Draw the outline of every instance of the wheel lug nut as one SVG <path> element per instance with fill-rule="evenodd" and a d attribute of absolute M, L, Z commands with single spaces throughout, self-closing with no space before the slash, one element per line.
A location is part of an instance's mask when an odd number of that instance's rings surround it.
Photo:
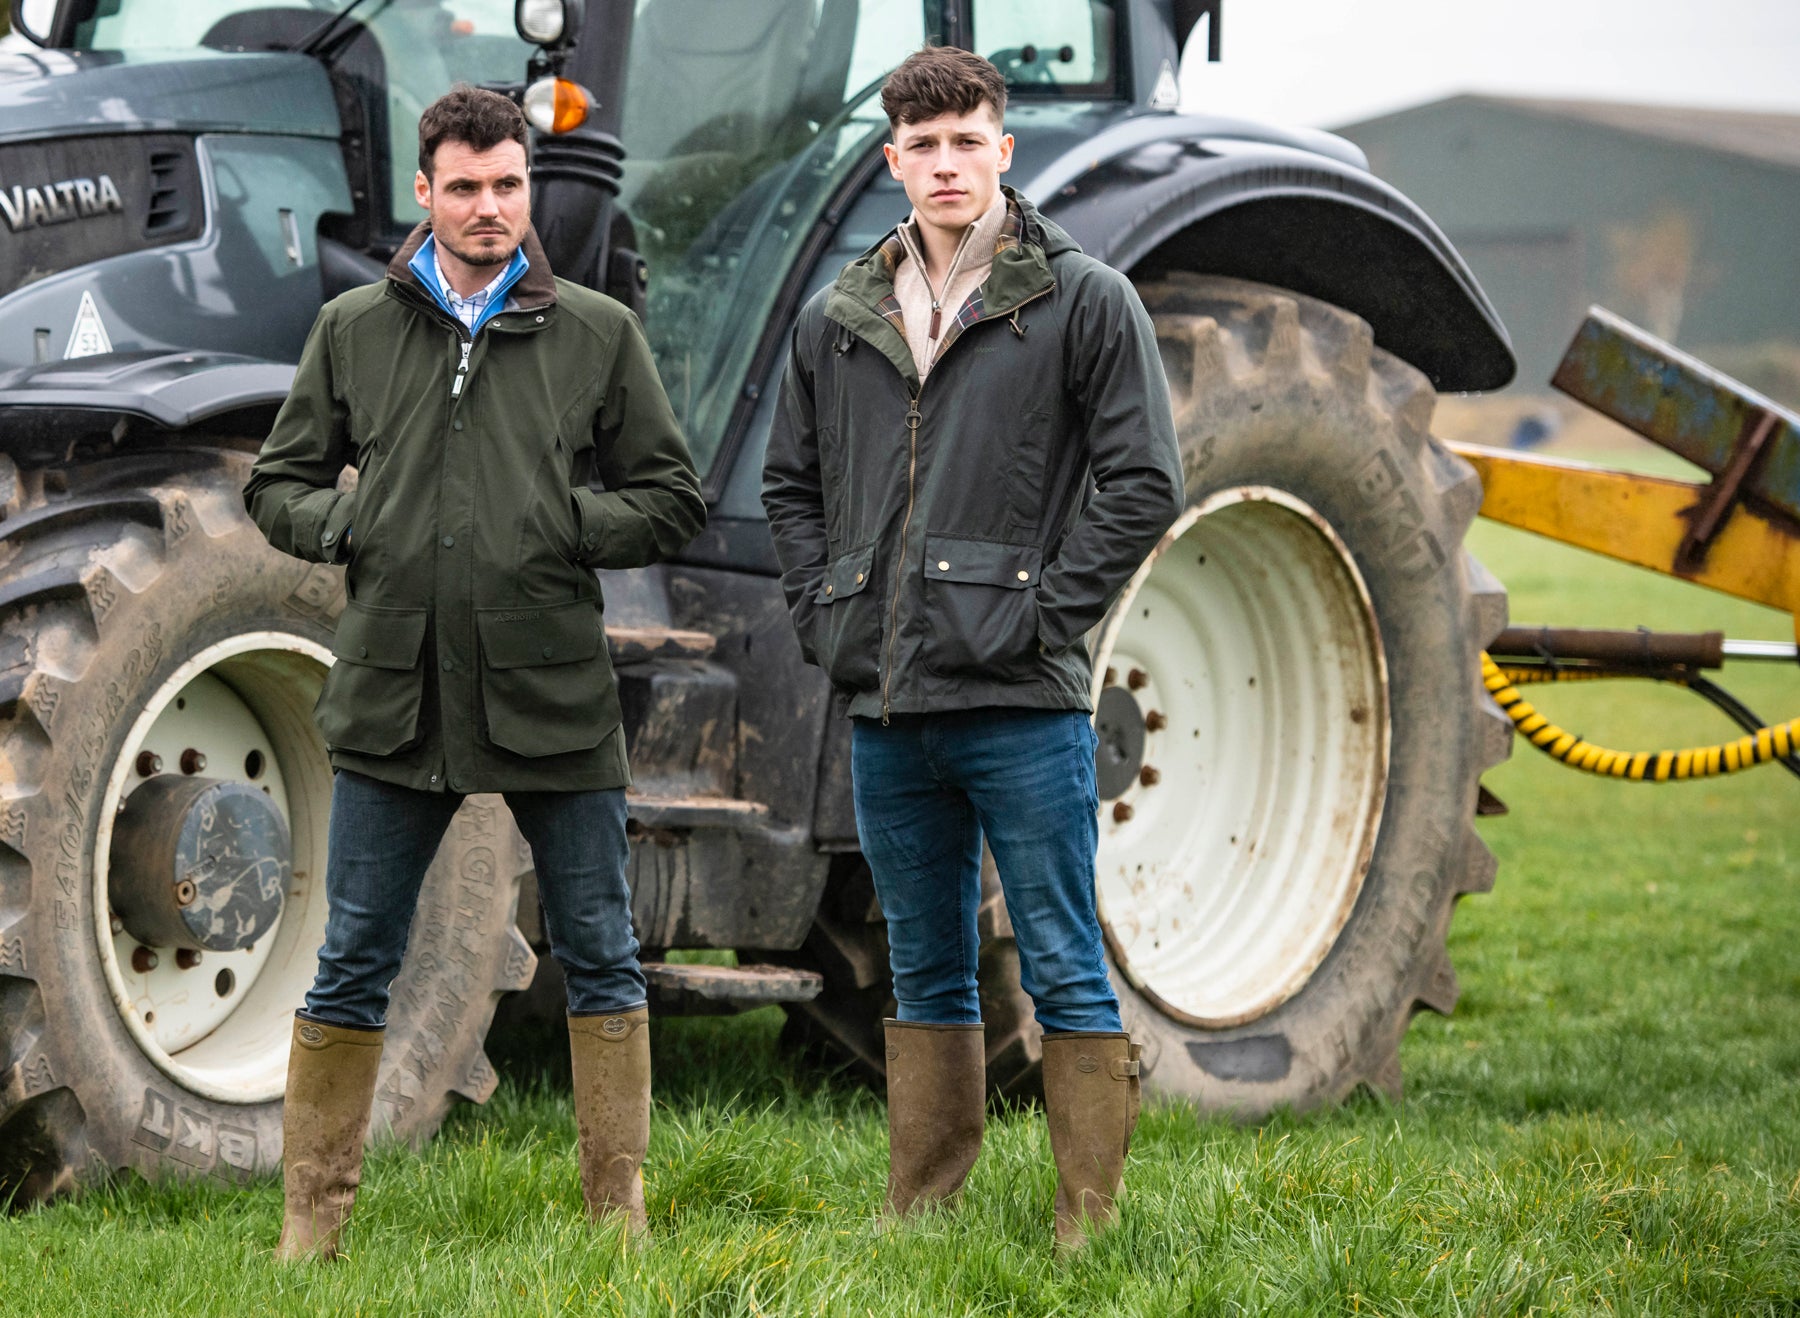
<path fill-rule="evenodd" d="M 183 751 L 180 760 L 180 766 L 183 773 L 191 775 L 203 771 L 206 767 L 206 757 L 196 749 L 188 748 Z"/>
<path fill-rule="evenodd" d="M 109 925 L 111 933 L 115 936 L 123 932 L 124 927 L 123 922 L 120 918 L 115 915 L 109 915 Z"/>
<path fill-rule="evenodd" d="M 131 963 L 134 972 L 141 974 L 146 974 L 156 969 L 159 963 L 159 959 L 156 953 L 147 947 L 140 945 L 132 952 Z"/>
<path fill-rule="evenodd" d="M 199 965 L 202 959 L 202 955 L 198 950 L 189 948 L 179 948 L 176 953 L 176 965 L 183 970 L 189 970 Z"/>
<path fill-rule="evenodd" d="M 1115 823 L 1122 823 L 1131 819 L 1134 813 L 1133 807 L 1125 801 L 1119 801 L 1114 804 L 1112 814 Z"/>
<path fill-rule="evenodd" d="M 1151 710 L 1145 715 L 1145 728 L 1151 732 L 1159 731 L 1167 726 L 1167 717 L 1158 710 Z"/>
<path fill-rule="evenodd" d="M 163 767 L 161 756 L 150 750 L 144 750 L 136 757 L 136 771 L 140 777 L 151 777 L 161 772 Z"/>
<path fill-rule="evenodd" d="M 1160 780 L 1161 776 L 1160 771 L 1153 766 L 1145 765 L 1139 771 L 1139 781 L 1142 786 L 1149 787 L 1156 785 Z"/>
<path fill-rule="evenodd" d="M 1149 679 L 1147 674 L 1142 670 L 1134 667 L 1129 672 L 1127 676 L 1127 685 L 1130 690 L 1139 690 L 1148 684 Z"/>

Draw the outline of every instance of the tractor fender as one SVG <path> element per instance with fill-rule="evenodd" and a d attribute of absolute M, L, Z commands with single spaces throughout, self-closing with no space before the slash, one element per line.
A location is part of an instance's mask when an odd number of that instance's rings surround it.
<path fill-rule="evenodd" d="M 1242 137 L 1231 122 L 1205 116 L 1143 116 L 1125 120 L 1043 166 L 1020 188 L 1093 256 L 1142 280 L 1180 271 L 1241 278 L 1292 290 L 1341 307 L 1369 322 L 1378 344 L 1423 372 L 1438 391 L 1484 391 L 1506 386 L 1517 371 L 1509 336 L 1468 265 L 1430 218 L 1404 195 L 1367 171 L 1357 148 L 1327 134 L 1291 134 L 1288 143 Z"/>
<path fill-rule="evenodd" d="M 90 436 L 119 440 L 142 430 L 171 432 L 215 425 L 229 416 L 246 435 L 265 432 L 292 385 L 294 365 L 225 352 L 173 352 L 148 350 L 97 355 L 0 372 L 0 451 L 25 466 L 53 461 Z"/>

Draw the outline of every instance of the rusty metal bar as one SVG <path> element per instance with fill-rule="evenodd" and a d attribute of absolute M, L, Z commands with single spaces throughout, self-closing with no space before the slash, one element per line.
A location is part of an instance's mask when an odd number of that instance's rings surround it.
<path fill-rule="evenodd" d="M 1649 667 L 1720 668 L 1724 661 L 1724 636 L 1722 632 L 1685 633 L 1518 626 L 1505 629 L 1487 648 L 1493 656 L 1590 661 L 1599 663 Z"/>
<path fill-rule="evenodd" d="M 1592 307 L 1551 380 L 1554 387 L 1719 477 L 1732 470 L 1734 459 L 1742 464 L 1737 485 L 1714 511 L 1716 524 L 1738 496 L 1778 517 L 1800 520 L 1800 417 L 1741 384 L 1602 308 Z M 1759 412 L 1772 419 L 1756 447 L 1766 450 L 1760 463 L 1739 455 L 1758 430 Z"/>

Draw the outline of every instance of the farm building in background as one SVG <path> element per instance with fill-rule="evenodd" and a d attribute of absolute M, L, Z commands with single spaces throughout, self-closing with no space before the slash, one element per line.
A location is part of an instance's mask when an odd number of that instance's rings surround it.
<path fill-rule="evenodd" d="M 1800 405 L 1800 116 L 1465 94 L 1336 129 L 1367 152 L 1372 170 L 1415 200 L 1440 224 L 1471 265 L 1512 334 L 1521 367 L 1511 393 L 1541 394 L 1589 303 L 1600 303 L 1789 405 Z"/>

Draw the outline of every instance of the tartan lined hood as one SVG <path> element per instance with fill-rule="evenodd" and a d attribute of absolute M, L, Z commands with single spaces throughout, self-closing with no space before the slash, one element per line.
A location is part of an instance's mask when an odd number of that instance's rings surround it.
<path fill-rule="evenodd" d="M 1056 285 L 1051 260 L 1082 249 L 1067 232 L 1041 215 L 1031 202 L 1009 187 L 1002 187 L 1008 210 L 995 243 L 994 261 L 988 277 L 959 309 L 937 352 L 941 358 L 968 327 L 992 316 L 1002 316 Z M 832 287 L 825 308 L 826 317 L 864 337 L 884 354 L 915 387 L 919 383 L 917 368 L 905 339 L 900 303 L 894 288 L 895 274 L 906 253 L 897 225 L 874 247 L 844 268 Z"/>

